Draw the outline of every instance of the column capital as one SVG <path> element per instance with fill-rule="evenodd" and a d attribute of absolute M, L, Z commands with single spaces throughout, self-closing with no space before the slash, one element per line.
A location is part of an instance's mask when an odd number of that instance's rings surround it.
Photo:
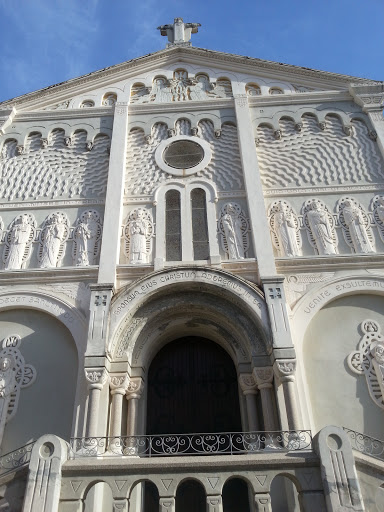
<path fill-rule="evenodd" d="M 252 374 L 250 373 L 244 373 L 239 375 L 239 384 L 244 395 L 253 394 L 257 394 L 257 385 L 255 380 Z"/>
<path fill-rule="evenodd" d="M 160 497 L 159 501 L 160 509 L 161 512 L 174 512 L 175 508 L 175 498 L 173 497 Z"/>
<path fill-rule="evenodd" d="M 129 377 L 127 373 L 123 373 L 125 374 L 111 374 L 109 383 L 111 391 L 111 395 L 118 394 L 120 394 L 125 395 L 127 391 L 129 383 Z"/>
<path fill-rule="evenodd" d="M 276 377 L 282 382 L 290 381 L 294 381 L 295 377 L 296 365 L 296 359 L 288 359 L 286 360 L 276 360 L 273 367 Z"/>
<path fill-rule="evenodd" d="M 208 495 L 206 499 L 207 499 L 207 503 L 208 509 L 207 507 L 208 512 L 222 512 L 222 496 L 220 495 Z"/>
<path fill-rule="evenodd" d="M 90 389 L 99 389 L 101 390 L 104 386 L 108 379 L 108 371 L 104 368 L 85 368 L 85 377 L 89 384 L 88 385 Z"/>
<path fill-rule="evenodd" d="M 254 495 L 256 510 L 258 512 L 269 512 L 272 510 L 271 507 L 271 501 L 270 494 L 268 493 L 257 493 Z"/>
<path fill-rule="evenodd" d="M 126 393 L 126 397 L 128 401 L 129 400 L 135 398 L 140 398 L 144 388 L 144 382 L 142 378 L 138 377 L 139 378 L 132 378 L 129 382 Z"/>
<path fill-rule="evenodd" d="M 273 372 L 273 368 L 271 367 L 255 367 L 253 370 L 253 376 L 256 382 L 259 389 L 261 389 L 267 387 L 272 387 L 272 382 L 274 373 Z"/>

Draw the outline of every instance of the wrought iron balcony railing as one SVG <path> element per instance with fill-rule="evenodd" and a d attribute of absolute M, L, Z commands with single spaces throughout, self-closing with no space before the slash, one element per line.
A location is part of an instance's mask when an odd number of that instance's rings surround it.
<path fill-rule="evenodd" d="M 35 443 L 34 441 L 33 441 L 13 451 L 3 455 L 0 458 L 0 477 L 6 474 L 22 468 L 23 467 L 28 465 L 30 461 L 32 449 Z"/>
<path fill-rule="evenodd" d="M 379 440 L 361 433 L 355 431 L 345 427 L 343 427 L 344 431 L 348 434 L 352 447 L 352 448 L 365 454 L 384 461 L 384 441 Z"/>
<path fill-rule="evenodd" d="M 175 434 L 120 437 L 97 437 L 71 438 L 71 445 L 72 458 L 100 456 L 128 456 L 151 457 L 189 455 L 215 455 L 252 454 L 268 450 L 275 451 L 285 451 L 312 450 L 312 439 L 311 432 L 306 430 L 298 431 L 258 432 Z"/>

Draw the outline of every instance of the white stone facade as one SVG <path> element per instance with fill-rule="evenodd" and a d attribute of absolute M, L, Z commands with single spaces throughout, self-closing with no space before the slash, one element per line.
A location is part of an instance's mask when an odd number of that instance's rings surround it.
<path fill-rule="evenodd" d="M 247 481 L 245 512 L 384 510 L 384 459 L 358 454 L 357 448 L 384 439 L 384 187 L 384 83 L 193 48 L 189 41 L 200 25 L 177 20 L 159 29 L 169 40 L 166 50 L 0 104 L 0 321 L 3 349 L 0 355 L 0 454 L 22 454 L 9 473 L 3 456 L 0 509 L 16 511 L 179 511 L 183 500 L 178 490 L 188 478 L 199 482 L 209 512 L 230 511 L 230 479 Z M 240 436 L 227 449 L 185 453 L 160 436 L 163 451 L 148 457 L 151 393 L 155 384 L 150 370 L 159 354 L 177 340 L 188 338 L 208 340 L 229 355 L 233 366 Z M 150 503 L 142 475 L 157 489 L 156 505 Z M 27 486 L 17 470 L 26 460 L 30 466 Z M 169 386 L 182 388 L 185 376 Z M 170 422 L 177 412 L 163 411 Z M 350 429 L 354 451 L 343 427 Z M 243 447 L 240 454 L 232 454 L 238 442 Z M 199 438 L 200 450 L 208 438 Z M 308 430 L 315 439 L 311 446 Z"/>

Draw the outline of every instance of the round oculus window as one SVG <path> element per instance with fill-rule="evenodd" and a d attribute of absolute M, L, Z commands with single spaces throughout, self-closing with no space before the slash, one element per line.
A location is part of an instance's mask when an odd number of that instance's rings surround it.
<path fill-rule="evenodd" d="M 190 140 L 178 140 L 168 145 L 165 149 L 163 154 L 163 158 L 166 164 L 171 167 L 177 169 L 189 169 L 198 165 L 204 159 L 204 149 L 197 143 Z"/>

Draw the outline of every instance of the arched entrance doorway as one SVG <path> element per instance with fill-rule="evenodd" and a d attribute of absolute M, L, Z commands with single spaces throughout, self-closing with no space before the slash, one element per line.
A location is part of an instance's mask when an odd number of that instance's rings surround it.
<path fill-rule="evenodd" d="M 232 360 L 226 351 L 217 344 L 203 337 L 190 336 L 176 339 L 162 348 L 154 358 L 149 369 L 148 378 L 147 423 L 147 434 L 191 433 L 208 432 L 234 432 L 242 430 L 236 369 Z"/>

